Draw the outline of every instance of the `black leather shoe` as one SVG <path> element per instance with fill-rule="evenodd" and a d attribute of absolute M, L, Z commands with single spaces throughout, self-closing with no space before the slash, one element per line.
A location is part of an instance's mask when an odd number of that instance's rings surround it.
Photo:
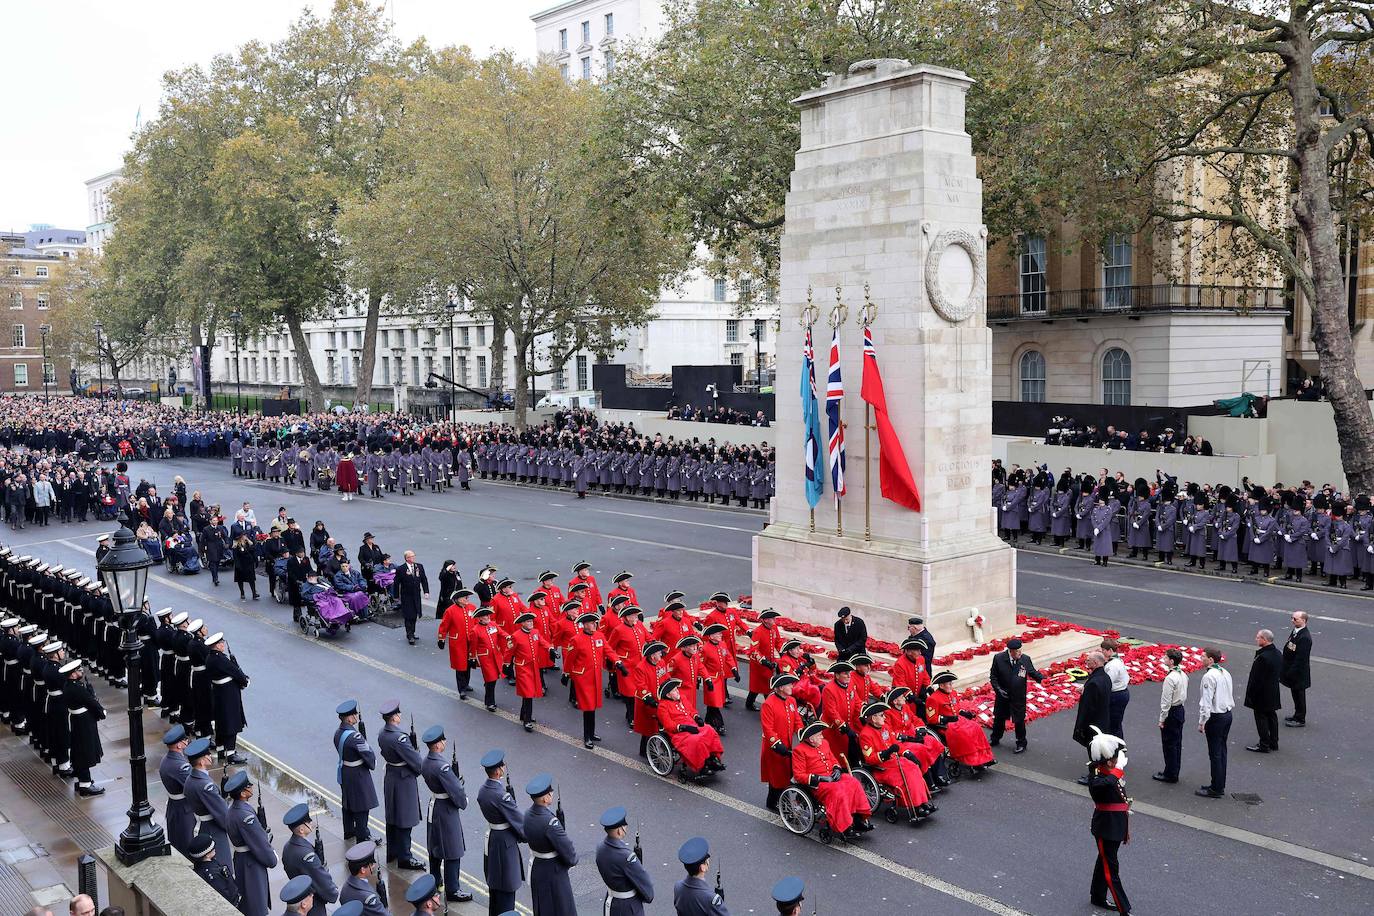
<path fill-rule="evenodd" d="M 1161 772 L 1152 774 L 1152 779 L 1158 781 L 1169 784 L 1174 784 L 1179 781 L 1177 777 L 1171 778 L 1167 777 Z"/>
<path fill-rule="evenodd" d="M 1091 905 L 1097 908 L 1115 912 L 1119 910 L 1113 902 L 1097 902 L 1095 901 Z"/>
<path fill-rule="evenodd" d="M 413 858 L 406 858 L 396 862 L 396 867 L 402 869 L 420 871 L 426 870 L 427 866 L 420 861 Z"/>
<path fill-rule="evenodd" d="M 76 789 L 76 795 L 83 797 L 97 797 L 103 795 L 105 791 L 104 787 L 93 786 L 78 786 Z"/>
<path fill-rule="evenodd" d="M 461 903 L 465 902 L 469 902 L 473 899 L 473 895 L 470 892 L 460 891 L 459 892 L 447 894 L 445 899 L 449 902 L 457 902 Z"/>
<path fill-rule="evenodd" d="M 1085 786 L 1089 785 L 1090 781 L 1088 776 L 1084 775 L 1079 777 L 1076 781 L 1079 785 Z"/>
<path fill-rule="evenodd" d="M 247 758 L 239 754 L 236 753 L 227 758 L 227 763 L 233 765 L 240 766 L 245 765 L 249 762 Z"/>
<path fill-rule="evenodd" d="M 1194 791 L 1196 796 L 1216 799 L 1224 797 L 1222 793 L 1216 792 L 1209 787 L 1204 786 Z"/>
<path fill-rule="evenodd" d="M 1258 753 L 1269 753 L 1269 748 L 1263 745 L 1255 744 L 1244 747 L 1248 751 Z"/>
<path fill-rule="evenodd" d="M 1287 719 L 1284 725 L 1288 727 L 1299 728 L 1305 727 L 1305 722 L 1291 719 Z"/>
<path fill-rule="evenodd" d="M 1027 749 L 1027 744 L 1017 744 L 1013 750 L 1013 754 L 1020 754 L 1024 753 Z"/>

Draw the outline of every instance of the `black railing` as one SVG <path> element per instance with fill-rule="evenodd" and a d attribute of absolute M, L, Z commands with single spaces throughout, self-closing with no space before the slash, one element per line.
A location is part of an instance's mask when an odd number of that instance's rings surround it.
<path fill-rule="evenodd" d="M 989 296 L 987 300 L 987 321 L 992 322 L 1018 320 L 1047 320 L 1059 318 L 1082 318 L 1091 316 L 1203 310 L 1283 312 L 1287 309 L 1282 288 L 1238 286 L 1160 284 L 1152 285 L 1048 291 Z"/>

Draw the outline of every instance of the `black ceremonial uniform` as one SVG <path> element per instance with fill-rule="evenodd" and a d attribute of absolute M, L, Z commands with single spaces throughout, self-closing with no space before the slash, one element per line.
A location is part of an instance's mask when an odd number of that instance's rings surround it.
<path fill-rule="evenodd" d="M 241 895 L 233 875 L 228 868 L 217 860 L 202 859 L 196 861 L 193 866 L 194 872 L 236 908 L 239 904 Z"/>
<path fill-rule="evenodd" d="M 1089 779 L 1089 791 L 1094 804 L 1091 832 L 1096 841 L 1098 852 L 1091 880 L 1091 900 L 1095 905 L 1104 906 L 1110 898 L 1122 915 L 1130 913 L 1130 903 L 1120 883 L 1118 851 L 1121 844 L 1129 839 L 1129 799 L 1125 792 L 1124 773 L 1120 770 L 1103 765 L 1096 768 Z"/>

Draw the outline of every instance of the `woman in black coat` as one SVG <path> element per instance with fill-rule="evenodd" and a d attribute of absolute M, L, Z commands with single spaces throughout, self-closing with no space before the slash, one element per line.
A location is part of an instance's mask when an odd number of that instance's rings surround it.
<path fill-rule="evenodd" d="M 323 521 L 321 520 L 316 522 L 310 534 L 309 541 L 309 556 L 313 558 L 319 556 L 320 549 L 328 540 L 330 536 Z"/>
<path fill-rule="evenodd" d="M 257 556 L 256 545 L 250 540 L 246 534 L 241 534 L 234 544 L 233 551 L 234 580 L 239 589 L 241 600 L 246 600 L 245 584 L 251 588 L 253 600 L 258 600 L 259 596 L 256 584 L 256 572 Z"/>
<path fill-rule="evenodd" d="M 445 561 L 439 575 L 439 585 L 437 602 L 435 612 L 435 619 L 441 619 L 448 606 L 452 605 L 454 593 L 463 588 L 460 573 L 456 565 L 456 561 L 450 559 Z"/>

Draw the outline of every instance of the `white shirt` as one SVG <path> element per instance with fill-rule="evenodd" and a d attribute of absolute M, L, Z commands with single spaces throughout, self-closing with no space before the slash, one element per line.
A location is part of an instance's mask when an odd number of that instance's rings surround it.
<path fill-rule="evenodd" d="M 1205 724 L 1211 715 L 1229 712 L 1234 708 L 1232 677 L 1228 671 L 1218 665 L 1212 665 L 1202 676 L 1200 690 L 1199 711 L 1200 715 L 1199 720 L 1200 724 Z"/>
<path fill-rule="evenodd" d="M 1130 686 L 1130 677 L 1125 665 L 1119 656 L 1114 656 L 1104 664 L 1104 669 L 1110 678 L 1113 692 L 1124 690 Z"/>
<path fill-rule="evenodd" d="M 1173 707 L 1183 704 L 1187 698 L 1187 674 L 1180 668 L 1176 667 L 1171 669 L 1164 680 L 1161 697 L 1159 723 L 1162 725 Z"/>

